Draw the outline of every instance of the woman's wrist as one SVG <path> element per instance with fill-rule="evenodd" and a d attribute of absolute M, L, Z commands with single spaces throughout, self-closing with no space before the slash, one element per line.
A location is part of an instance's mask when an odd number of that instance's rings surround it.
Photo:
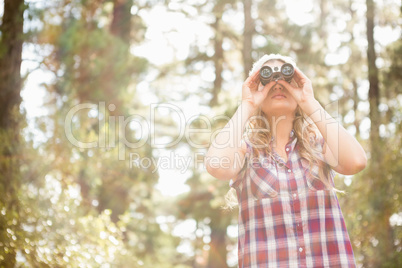
<path fill-rule="evenodd" d="M 245 100 L 242 100 L 240 105 L 239 108 L 241 108 L 242 113 L 247 113 L 245 114 L 249 117 L 252 116 L 255 112 L 256 108 L 249 102 Z"/>
<path fill-rule="evenodd" d="M 319 103 L 315 98 L 312 98 L 303 103 L 304 104 L 299 104 L 300 107 L 307 116 L 309 116 L 318 110 L 321 105 Z"/>

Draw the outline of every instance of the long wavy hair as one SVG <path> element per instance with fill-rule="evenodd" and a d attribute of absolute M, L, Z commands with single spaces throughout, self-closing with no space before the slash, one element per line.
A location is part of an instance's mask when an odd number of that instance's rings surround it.
<path fill-rule="evenodd" d="M 293 121 L 293 129 L 299 145 L 299 153 L 301 157 L 308 161 L 309 165 L 309 171 L 313 170 L 313 166 L 318 165 L 318 177 L 312 173 L 311 174 L 314 178 L 319 179 L 325 185 L 327 189 L 331 189 L 337 192 L 346 193 L 334 187 L 331 182 L 331 167 L 324 161 L 322 153 L 317 148 L 321 135 L 316 125 L 303 111 L 298 105 L 295 112 L 295 117 Z M 266 119 L 266 114 L 259 107 L 254 115 L 250 119 L 246 127 L 244 136 L 253 144 L 251 155 L 257 159 L 263 154 L 273 157 L 272 150 L 269 145 L 272 138 L 272 134 L 270 126 Z M 295 62 L 292 58 L 276 54 L 270 54 L 262 57 L 254 64 L 250 74 L 263 66 L 266 62 L 277 60 L 286 63 L 290 63 L 296 66 Z M 237 196 L 234 188 L 231 188 L 225 196 L 226 203 L 224 209 L 230 209 L 238 204 Z M 246 157 L 246 162 L 237 176 L 242 179 L 247 169 L 248 164 Z M 293 79 L 291 82 L 295 83 Z"/>

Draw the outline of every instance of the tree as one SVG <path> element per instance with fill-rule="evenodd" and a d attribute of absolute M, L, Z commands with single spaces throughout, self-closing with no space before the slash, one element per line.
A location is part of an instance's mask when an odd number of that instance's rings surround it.
<path fill-rule="evenodd" d="M 378 160 L 381 156 L 380 152 L 381 144 L 379 132 L 379 126 L 381 122 L 378 109 L 380 95 L 379 94 L 379 80 L 378 69 L 376 65 L 376 60 L 377 58 L 375 50 L 374 31 L 374 19 L 375 9 L 373 0 L 366 0 L 367 10 L 366 14 L 367 18 L 367 36 L 368 46 L 367 50 L 368 70 L 368 78 L 370 85 L 369 91 L 370 113 L 370 118 L 371 124 L 370 131 L 371 153 L 375 170 L 379 170 L 375 166 Z"/>
<path fill-rule="evenodd" d="M 253 62 L 252 56 L 252 52 L 253 48 L 252 42 L 255 30 L 255 26 L 254 21 L 251 14 L 252 4 L 252 0 L 244 0 L 243 3 L 244 21 L 243 44 L 243 48 L 242 53 L 243 57 L 244 75 L 246 77 L 248 77 L 248 72 L 251 70 Z"/>
<path fill-rule="evenodd" d="M 20 222 L 19 214 L 21 207 L 19 198 L 21 182 L 21 175 L 19 169 L 22 154 L 20 142 L 21 139 L 20 134 L 22 117 L 19 113 L 19 107 L 21 103 L 20 90 L 21 92 L 22 80 L 20 74 L 23 38 L 23 17 L 25 6 L 23 0 L 6 0 L 4 3 L 4 13 L 0 30 L 1 34 L 0 45 L 0 141 L 0 193 L 0 208 L 2 215 L 0 218 L 0 240 L 2 245 L 0 247 L 0 266 L 5 267 L 13 267 L 15 264 L 17 251 L 19 247 L 19 241 L 23 238 L 23 233 Z"/>

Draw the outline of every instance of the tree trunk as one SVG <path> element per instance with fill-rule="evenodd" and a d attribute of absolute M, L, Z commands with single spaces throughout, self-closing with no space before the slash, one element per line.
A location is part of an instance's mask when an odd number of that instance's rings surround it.
<path fill-rule="evenodd" d="M 381 123 L 381 119 L 378 107 L 379 105 L 379 79 L 378 70 L 376 66 L 376 58 L 374 36 L 374 9 L 375 9 L 373 0 L 366 0 L 367 10 L 367 34 L 368 46 L 367 55 L 368 59 L 369 83 L 370 83 L 369 90 L 370 115 L 371 125 L 370 131 L 371 157 L 371 181 L 372 189 L 386 189 L 386 182 L 382 177 L 382 172 L 381 165 L 384 165 L 383 156 L 383 150 L 382 141 L 379 134 L 379 127 Z M 378 258 L 373 258 L 374 267 L 381 266 L 382 262 L 380 256 L 384 256 L 384 260 L 390 258 L 395 250 L 393 232 L 388 220 L 392 214 L 392 209 L 389 208 L 389 204 L 383 200 L 379 203 L 380 198 L 373 194 L 368 197 L 371 201 L 371 205 L 375 211 L 381 218 L 377 220 L 379 228 L 374 234 L 379 240 L 382 245 L 376 250 Z"/>
<path fill-rule="evenodd" d="M 18 197 L 18 193 L 21 184 L 20 180 L 21 178 L 19 169 L 20 145 L 20 128 L 19 124 L 21 119 L 19 109 L 21 102 L 20 92 L 22 83 L 20 73 L 23 38 L 23 26 L 24 0 L 5 0 L 3 20 L 0 29 L 1 34 L 0 53 L 0 155 L 0 191 L 5 194 L 0 197 L 0 208 L 5 210 L 6 215 L 0 217 L 0 240 L 3 244 L 0 248 L 0 254 L 3 258 L 0 261 L 0 267 L 14 267 L 16 263 L 16 253 L 18 249 L 18 242 L 21 238 L 20 219 L 19 220 L 20 203 Z M 13 240 L 8 229 L 17 237 L 16 241 Z"/>
<path fill-rule="evenodd" d="M 381 150 L 379 131 L 380 120 L 378 107 L 379 105 L 379 85 L 378 70 L 376 66 L 376 58 L 374 36 L 374 5 L 373 0 L 366 0 L 367 10 L 367 31 L 368 51 L 367 49 L 368 66 L 369 92 L 370 113 L 369 115 L 371 122 L 370 132 L 371 152 L 371 157 L 372 163 L 379 163 L 380 153 Z"/>
<path fill-rule="evenodd" d="M 244 72 L 246 79 L 249 75 L 249 71 L 251 70 L 253 62 L 252 57 L 252 40 L 254 32 L 254 22 L 251 15 L 252 0 L 244 0 L 243 2 L 244 14 L 244 23 L 243 44 L 243 49 L 242 53 L 243 59 Z"/>
<path fill-rule="evenodd" d="M 226 260 L 227 256 L 226 241 L 226 233 L 227 225 L 222 217 L 219 213 L 215 213 L 215 217 L 213 217 L 210 224 L 211 232 L 211 239 L 209 253 L 208 264 L 207 268 L 228 268 Z"/>
<path fill-rule="evenodd" d="M 222 87 L 222 83 L 223 79 L 222 80 L 223 63 L 224 59 L 223 58 L 223 50 L 222 46 L 223 42 L 223 34 L 221 31 L 220 23 L 222 13 L 220 9 L 217 15 L 216 13 L 216 19 L 214 25 L 213 23 L 213 27 L 215 31 L 215 42 L 214 46 L 215 52 L 213 59 L 214 64 L 215 68 L 215 77 L 213 89 L 212 94 L 212 98 L 210 102 L 210 106 L 214 106 L 218 104 L 219 102 L 218 97 Z"/>
<path fill-rule="evenodd" d="M 23 24 L 24 0 L 6 0 L 4 4 L 4 12 L 3 21 L 0 30 L 2 36 L 0 46 L 0 118 L 0 127 L 2 130 L 13 129 L 17 124 L 12 113 L 16 110 L 18 111 L 21 100 L 20 94 L 21 88 L 20 68 L 21 64 Z M 18 136 L 16 132 L 14 136 Z"/>
<path fill-rule="evenodd" d="M 98 207 L 98 211 L 101 212 L 106 209 L 112 209 L 111 220 L 115 223 L 117 223 L 119 219 L 119 215 L 123 214 L 129 206 L 128 195 L 129 189 L 122 188 L 119 183 L 115 183 L 108 181 L 105 177 L 101 187 L 98 191 L 98 199 L 99 203 Z M 113 0 L 113 16 L 110 31 L 114 36 L 122 40 L 125 45 L 124 48 L 126 49 L 125 53 L 129 55 L 130 33 L 132 28 L 131 19 L 131 14 L 132 0 Z M 114 104 L 116 108 L 114 111 L 109 111 L 112 116 L 122 115 L 120 114 L 125 112 L 123 109 L 124 105 L 121 99 L 120 100 L 117 95 L 116 98 L 108 99 L 109 102 Z M 116 67 L 110 64 L 108 73 L 111 80 L 117 82 L 110 85 L 119 84 L 124 88 L 128 87 L 129 80 L 124 84 L 118 81 L 118 76 L 116 74 Z M 116 89 L 104 87 L 103 90 L 111 92 Z M 117 199 L 120 202 L 116 202 Z"/>
<path fill-rule="evenodd" d="M 319 35 L 322 40 L 324 40 L 324 46 L 325 46 L 327 39 L 327 31 L 326 27 L 327 25 L 326 20 L 328 16 L 328 5 L 327 0 L 320 0 L 320 11 L 321 9 L 320 16 L 320 23 L 321 27 L 319 29 Z"/>
<path fill-rule="evenodd" d="M 354 120 L 354 125 L 356 130 L 356 134 L 355 137 L 359 140 L 361 136 L 360 131 L 360 120 L 357 118 L 358 106 L 360 99 L 358 95 L 358 86 L 356 77 L 352 77 L 353 95 L 353 108 L 355 117 Z M 349 47 L 351 47 L 351 53 L 350 58 L 353 60 L 351 61 L 356 60 L 355 62 L 359 62 L 360 60 L 360 52 L 356 52 L 354 48 L 355 39 L 353 31 L 353 27 L 351 27 L 350 31 L 351 39 L 349 43 Z M 353 3 L 353 0 L 349 0 L 349 10 L 351 18 L 350 22 L 348 22 L 354 25 L 356 13 L 353 9 L 352 7 Z M 351 69 L 348 71 L 351 72 Z M 353 66 L 350 67 L 353 68 Z"/>
<path fill-rule="evenodd" d="M 124 0 L 114 0 L 113 3 L 114 3 L 113 14 L 113 19 L 111 25 L 111 29 L 110 29 L 112 34 L 121 38 L 127 43 L 129 43 L 130 39 L 131 27 L 131 13 L 132 1 Z"/>
<path fill-rule="evenodd" d="M 353 109 L 355 117 L 354 120 L 354 124 L 356 131 L 356 133 L 355 138 L 359 140 L 361 135 L 360 134 L 360 130 L 359 125 L 360 127 L 360 121 L 357 117 L 359 100 L 358 91 L 358 87 L 356 79 L 353 78 L 352 85 L 353 83 Z"/>

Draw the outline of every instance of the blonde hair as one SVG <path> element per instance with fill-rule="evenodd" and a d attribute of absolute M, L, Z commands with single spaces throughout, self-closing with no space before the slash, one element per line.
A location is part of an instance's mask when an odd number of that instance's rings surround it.
<path fill-rule="evenodd" d="M 317 127 L 313 122 L 308 123 L 307 116 L 299 106 L 297 106 L 293 125 L 294 134 L 298 140 L 300 156 L 308 161 L 310 170 L 311 171 L 314 165 L 318 165 L 318 177 L 311 173 L 313 177 L 320 180 L 325 185 L 327 189 L 331 189 L 337 192 L 346 193 L 332 186 L 330 179 L 331 173 L 331 168 L 323 159 L 322 155 L 316 153 L 317 149 L 313 148 L 319 143 L 321 136 Z M 252 149 L 251 155 L 258 159 L 262 152 L 257 148 L 261 148 L 265 149 L 265 154 L 272 157 L 272 149 L 266 145 L 270 143 L 272 136 L 269 126 L 266 123 L 265 114 L 260 107 L 257 110 L 256 115 L 250 118 L 249 123 L 246 127 L 245 135 L 252 144 L 258 146 L 253 146 Z M 295 62 L 292 58 L 276 54 L 272 54 L 268 55 L 265 55 L 253 64 L 250 74 L 263 66 L 267 61 L 278 60 L 297 66 Z M 226 209 L 231 209 L 237 205 L 237 196 L 234 188 L 231 188 L 225 196 L 226 203 L 224 207 Z M 241 178 L 245 175 L 248 163 L 246 162 L 237 176 Z"/>

